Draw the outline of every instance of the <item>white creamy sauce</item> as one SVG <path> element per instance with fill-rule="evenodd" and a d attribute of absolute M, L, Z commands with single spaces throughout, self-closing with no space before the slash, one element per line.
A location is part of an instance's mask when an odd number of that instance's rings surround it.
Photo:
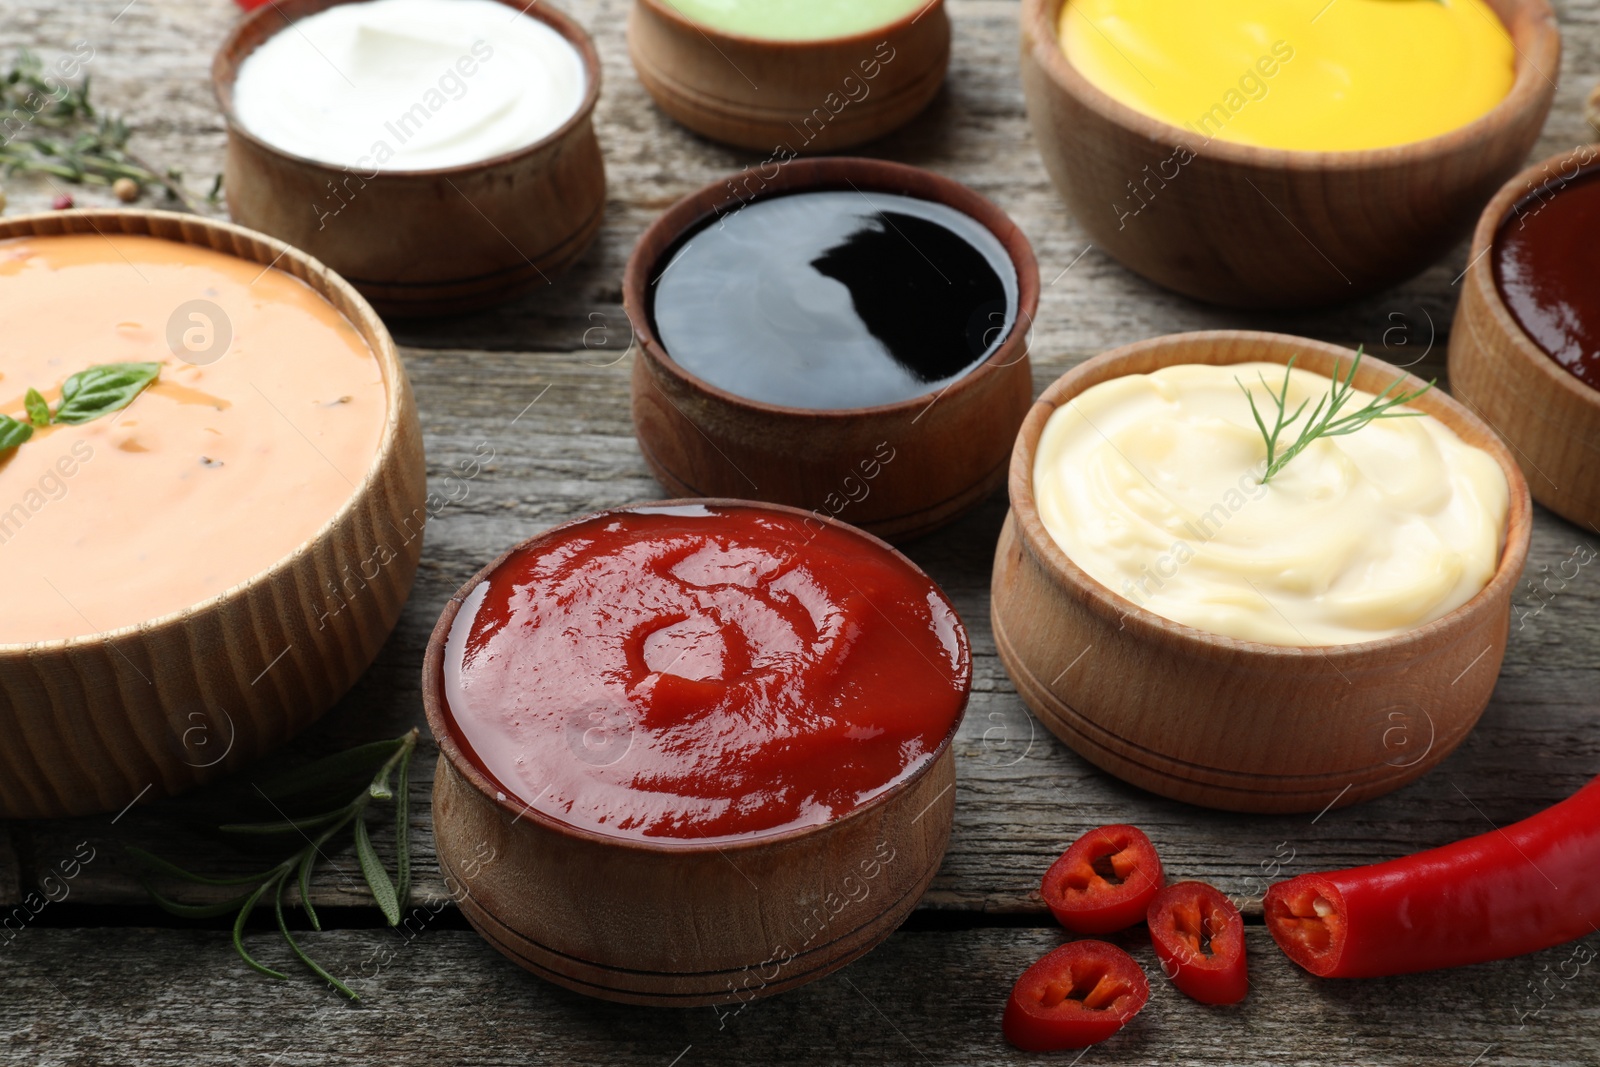
<path fill-rule="evenodd" d="M 580 52 L 549 25 L 494 0 L 368 0 L 341 4 L 288 25 L 266 40 L 241 63 L 234 88 L 234 108 L 239 123 L 258 138 L 288 153 L 360 171 L 439 169 L 469 164 L 523 148 L 550 135 L 578 111 L 588 86 Z"/>
<path fill-rule="evenodd" d="M 1498 463 L 1431 416 L 1376 421 L 1352 435 L 1320 438 L 1262 486 L 1267 448 L 1237 381 L 1248 385 L 1270 426 L 1273 410 L 1258 375 L 1279 389 L 1285 372 L 1281 364 L 1245 364 L 1229 366 L 1183 365 L 1100 383 L 1057 410 L 1048 421 L 1035 457 L 1034 492 L 1042 522 L 1066 555 L 1102 585 L 1166 619 L 1230 637 L 1285 646 L 1334 645 L 1380 639 L 1426 624 L 1463 605 L 1487 585 L 1498 566 L 1506 534 L 1510 490 Z M 1296 369 L 1289 388 L 1289 412 L 1309 397 L 1308 413 L 1329 390 L 1329 378 Z M 1357 391 L 1342 412 L 1358 411 L 1372 396 Z M 1286 432 L 1279 448 L 1293 443 L 1304 417 Z"/>

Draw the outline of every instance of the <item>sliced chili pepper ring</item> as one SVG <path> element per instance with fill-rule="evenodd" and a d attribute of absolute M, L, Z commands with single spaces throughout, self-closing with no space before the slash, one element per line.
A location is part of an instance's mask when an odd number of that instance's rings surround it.
<path fill-rule="evenodd" d="M 1327 976 L 1335 969 L 1343 951 L 1345 936 L 1340 893 L 1333 884 L 1314 876 L 1305 876 L 1274 886 L 1264 902 L 1267 924 L 1276 941 L 1292 960 L 1314 975 Z"/>
<path fill-rule="evenodd" d="M 1118 824 L 1097 828 L 1079 838 L 1045 873 L 1040 892 L 1058 922 L 1066 929 L 1083 934 L 1105 934 L 1125 929 L 1145 919 L 1149 904 L 1166 882 L 1160 858 L 1149 838 L 1136 827 Z"/>
<path fill-rule="evenodd" d="M 1148 920 L 1152 943 L 1166 975 L 1180 991 L 1198 1002 L 1217 1005 L 1237 1003 L 1247 995 L 1249 987 L 1242 916 L 1232 902 L 1212 886 L 1194 880 L 1168 886 L 1158 894 L 1149 907 Z"/>
<path fill-rule="evenodd" d="M 1088 940 L 1070 943 L 1053 951 L 1029 968 L 1015 983 L 1003 1018 L 1003 1033 L 1010 1044 L 1027 1052 L 1082 1048 L 1108 1039 L 1124 1027 L 1143 1007 L 1150 997 L 1148 979 L 1137 963 L 1123 950 L 1106 942 Z"/>

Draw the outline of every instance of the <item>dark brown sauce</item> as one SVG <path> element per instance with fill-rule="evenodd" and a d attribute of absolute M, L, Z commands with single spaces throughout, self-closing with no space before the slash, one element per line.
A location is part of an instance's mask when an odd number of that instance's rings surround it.
<path fill-rule="evenodd" d="M 657 334 L 675 363 L 711 384 L 742 397 L 781 406 L 814 409 L 853 409 L 893 403 L 934 393 L 978 366 L 1002 344 L 1016 324 L 1017 272 L 999 240 L 977 220 L 942 204 L 883 193 L 850 190 L 794 193 L 757 201 L 702 225 L 668 254 L 652 294 L 652 317 Z"/>
<path fill-rule="evenodd" d="M 1503 301 L 1526 334 L 1556 362 L 1592 388 L 1600 388 L 1600 169 L 1599 165 L 1582 170 L 1575 176 L 1550 179 L 1515 205 L 1497 235 L 1494 251 L 1494 275 Z"/>

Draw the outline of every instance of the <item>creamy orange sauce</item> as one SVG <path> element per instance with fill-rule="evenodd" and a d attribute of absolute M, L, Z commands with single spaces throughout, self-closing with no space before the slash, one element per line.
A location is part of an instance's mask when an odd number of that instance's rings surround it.
<path fill-rule="evenodd" d="M 160 378 L 125 409 L 88 423 L 38 428 L 31 440 L 0 457 L 0 581 L 7 609 L 0 613 L 0 645 L 84 636 L 138 624 L 200 603 L 251 578 L 288 555 L 336 514 L 368 472 L 380 443 L 388 396 L 376 358 L 349 321 L 302 282 L 281 271 L 179 243 L 134 235 L 26 237 L 0 243 L 0 413 L 22 420 L 29 386 L 56 404 L 66 378 L 93 365 L 121 362 L 160 362 Z M 207 334 L 207 310 L 190 304 L 207 300 L 227 317 Z M 202 354 L 228 331 L 232 341 L 209 363 Z M 178 321 L 180 359 L 167 338 L 175 312 Z"/>

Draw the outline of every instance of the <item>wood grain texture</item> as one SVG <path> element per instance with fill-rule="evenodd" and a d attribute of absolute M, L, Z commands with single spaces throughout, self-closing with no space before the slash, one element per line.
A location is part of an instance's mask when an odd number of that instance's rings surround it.
<path fill-rule="evenodd" d="M 171 795 L 240 767 L 283 743 L 334 704 L 369 666 L 400 616 L 421 554 L 425 487 L 422 442 L 413 395 L 391 338 L 379 318 L 349 286 L 320 264 L 282 244 L 231 224 L 173 213 L 73 211 L 0 219 L 0 238 L 68 233 L 145 235 L 208 248 L 296 276 L 346 316 L 371 348 L 388 392 L 386 420 L 368 473 L 339 512 L 298 550 L 263 573 L 197 606 L 140 625 L 72 640 L 0 647 L 0 811 L 4 817 L 31 818 L 118 811 L 141 798 Z"/>
<path fill-rule="evenodd" d="M 688 19 L 667 0 L 636 0 L 628 17 L 628 47 L 638 79 L 662 109 L 691 130 L 729 145 L 769 153 L 778 161 L 805 154 L 830 153 L 871 141 L 905 124 L 927 106 L 943 84 L 949 60 L 951 28 L 942 0 L 881 28 L 842 38 L 808 42 L 766 40 L 726 33 Z"/>
<path fill-rule="evenodd" d="M 937 175 L 870 159 L 833 157 L 749 170 L 703 189 L 672 206 L 645 233 L 629 258 L 622 293 L 634 340 L 632 411 L 638 446 L 652 472 L 672 496 L 750 498 L 800 508 L 822 520 L 837 517 L 881 537 L 901 542 L 932 532 L 978 504 L 1003 482 L 1012 444 L 1032 397 L 1028 327 L 1036 315 L 1039 287 L 1038 265 L 1025 235 L 998 207 L 970 190 Z M 983 363 L 939 392 L 870 408 L 823 410 L 783 407 L 742 397 L 713 385 L 679 365 L 655 335 L 652 306 L 663 260 L 686 233 L 752 199 L 795 192 L 841 188 L 912 196 L 945 204 L 980 222 L 998 238 L 1017 270 L 1017 318 L 1004 340 Z"/>
<path fill-rule="evenodd" d="M 419 924 L 419 932 L 349 931 L 303 935 L 306 946 L 365 997 L 365 1007 L 352 1008 L 305 980 L 273 985 L 241 968 L 221 932 L 33 930 L 0 952 L 7 1009 L 0 1035 L 0 1061 L 41 1065 L 133 1063 L 146 1067 L 187 1067 L 195 1063 L 274 1063 L 281 1067 L 447 1062 L 498 1067 L 532 1062 L 650 1067 L 761 1064 L 789 1067 L 841 1064 L 990 1067 L 1071 1061 L 1077 1053 L 1043 1059 L 1011 1049 L 999 1036 L 1000 1017 L 1009 986 L 1025 968 L 1064 940 L 1049 928 L 900 933 L 851 967 L 778 1000 L 719 1007 L 643 1010 L 582 997 L 530 977 L 497 955 L 474 934 Z M 1241 1005 L 1219 1010 L 1189 1002 L 1167 984 L 1143 936 L 1116 936 L 1151 977 L 1151 1002 L 1120 1036 L 1084 1055 L 1082 1063 L 1294 1067 L 1386 1063 L 1440 1067 L 1591 1067 L 1600 1048 L 1600 1001 L 1594 964 L 1538 1001 L 1531 993 L 1569 957 L 1564 950 L 1444 973 L 1357 982 L 1318 982 L 1279 955 L 1262 926 L 1246 928 L 1253 989 Z M 293 964 L 264 931 L 248 941 L 270 963 Z"/>
<path fill-rule="evenodd" d="M 1360 803 L 1398 788 L 1427 774 L 1466 737 L 1489 702 L 1508 639 L 1511 601 L 1526 561 L 1532 519 L 1528 489 L 1511 451 L 1483 421 L 1441 392 L 1428 392 L 1412 403 L 1498 463 L 1510 489 L 1504 552 L 1489 583 L 1473 599 L 1440 619 L 1392 637 L 1350 645 L 1311 648 L 1268 645 L 1211 634 L 1163 618 L 1100 584 L 1075 563 L 1046 530 L 1035 503 L 1033 479 L 1038 443 L 1053 415 L 1086 390 L 1115 379 L 1184 364 L 1288 363 L 1331 378 L 1360 358 L 1349 350 L 1287 335 L 1213 330 L 1137 342 L 1082 363 L 1045 390 L 1019 433 L 1008 484 L 1012 509 L 996 550 L 991 621 L 1000 655 L 1028 707 L 1059 737 L 1092 762 L 1137 785 L 1186 802 L 1245 812 L 1317 812 L 1336 791 L 1336 806 Z M 1406 375 L 1393 366 L 1369 359 L 1355 369 L 1354 387 L 1378 396 Z M 1426 733 L 1428 748 L 1395 746 L 1397 738 Z M 1416 393 L 1427 384 L 1411 376 L 1401 388 Z"/>
<path fill-rule="evenodd" d="M 543 21 L 567 39 L 582 57 L 588 86 L 576 112 L 558 129 L 532 145 L 478 163 L 423 172 L 327 165 L 284 151 L 256 137 L 234 117 L 232 98 L 239 65 L 262 42 L 294 21 L 346 0 L 277 0 L 240 19 L 218 49 L 211 79 L 228 127 L 224 186 L 232 219 L 278 238 L 323 261 L 353 284 L 382 314 L 396 316 L 454 315 L 491 305 L 539 285 L 547 285 L 585 252 L 600 229 L 605 205 L 605 167 L 591 118 L 601 91 L 601 68 L 592 40 L 579 24 L 552 8 L 505 0 L 506 6 Z M 386 142 L 381 131 L 374 131 L 374 142 Z"/>
<path fill-rule="evenodd" d="M 1485 209 L 1474 235 L 1473 250 L 1449 344 L 1449 365 L 1456 394 L 1508 441 L 1537 501 L 1581 527 L 1596 529 L 1600 518 L 1600 393 L 1564 368 L 1525 333 L 1501 298 L 1495 278 L 1494 242 L 1502 224 L 1516 213 L 1538 214 L 1580 170 L 1600 159 L 1600 146 L 1584 146 L 1534 164 L 1508 182 Z"/>
<path fill-rule="evenodd" d="M 1293 308 L 1345 302 L 1393 284 L 1423 269 L 1463 235 L 1496 188 L 1517 170 L 1537 138 L 1557 88 L 1549 73 L 1559 66 L 1560 40 L 1547 0 L 1491 0 L 1518 49 L 1517 75 L 1510 93 L 1499 106 L 1474 124 L 1419 144 L 1347 153 L 1292 152 L 1221 141 L 1228 110 L 1195 128 L 1183 129 L 1140 113 L 1096 88 L 1066 59 L 1056 30 L 1064 0 L 1022 0 L 1022 76 L 1037 146 L 1069 207 L 1097 244 L 1134 271 L 1181 293 L 1214 303 L 1245 308 Z"/>
<path fill-rule="evenodd" d="M 719 1032 L 716 1011 L 666 1012 L 610 1007 L 532 980 L 469 932 L 428 933 L 415 943 L 381 930 L 308 935 L 310 945 L 373 996 L 367 1010 L 350 1012 L 305 983 L 275 984 L 241 968 L 221 932 L 33 928 L 0 954 L 0 1060 L 34 1064 L 247 1062 L 348 1063 L 642 1063 L 697 1063 L 1020 1063 L 997 1037 L 1001 998 L 1018 973 L 1055 943 L 1050 932 L 1001 929 L 901 934 L 839 975 L 744 1011 Z M 949 850 L 914 923 L 1024 921 L 1045 914 L 1036 892 L 1044 867 L 1079 833 L 1103 822 L 1132 821 L 1150 831 L 1174 876 L 1208 879 L 1233 896 L 1256 897 L 1275 876 L 1392 858 L 1516 821 L 1575 791 L 1600 768 L 1600 583 L 1592 566 L 1570 581 L 1556 575 L 1577 544 L 1600 545 L 1600 536 L 1536 508 L 1532 547 L 1495 696 L 1476 730 L 1434 773 L 1388 797 L 1318 816 L 1239 816 L 1196 809 L 1119 783 L 1074 754 L 1031 718 L 997 660 L 987 621 L 990 564 L 1007 505 L 998 493 L 956 523 L 906 549 L 950 594 L 974 636 L 975 694 L 957 741 L 956 819 Z M 417 663 L 444 601 L 490 557 L 529 534 L 592 510 L 662 495 L 634 444 L 628 409 L 629 335 L 619 287 L 628 253 L 652 219 L 685 194 L 767 157 L 714 144 L 686 131 L 655 107 L 632 73 L 623 30 L 630 0 L 571 0 L 561 5 L 594 33 L 607 80 L 595 117 L 612 184 L 601 237 L 558 283 L 471 317 L 396 323 L 422 416 L 431 491 L 427 547 L 412 598 L 378 660 L 334 710 L 273 761 L 393 735 L 423 722 Z M 1036 156 L 1018 76 L 1016 0 L 948 0 L 955 28 L 949 78 L 926 112 L 863 152 L 936 170 L 992 198 L 1027 234 L 1041 262 L 1042 291 L 1032 350 L 1035 393 L 1084 358 L 1143 337 L 1194 329 L 1268 328 L 1356 347 L 1426 377 L 1443 373 L 1445 343 L 1469 249 L 1464 241 L 1422 273 L 1370 298 L 1311 313 L 1248 313 L 1202 305 L 1155 286 L 1114 262 L 1067 211 Z M 1556 953 L 1443 975 L 1324 987 L 1286 968 L 1259 925 L 1249 930 L 1259 997 L 1238 1014 L 1183 1012 L 1136 1052 L 1109 1048 L 1083 1061 L 1258 1065 L 1388 1064 L 1585 1065 L 1600 1061 L 1593 985 L 1579 983 L 1520 1031 L 1512 1007 L 1566 957 Z M 224 0 L 7 0 L 0 52 L 26 44 L 50 56 L 92 40 L 96 95 L 136 121 L 135 147 L 160 162 L 181 162 L 199 193 L 222 166 L 226 135 L 206 81 L 213 52 L 234 16 Z M 87 838 L 99 851 L 72 889 L 82 905 L 138 905 L 145 900 L 121 848 L 130 843 L 225 874 L 260 868 L 197 830 L 209 818 L 199 794 L 106 817 L 9 824 L 25 890 Z M 1535 151 L 1542 157 L 1593 139 L 1582 106 L 1600 68 L 1600 2 L 1556 0 L 1565 39 L 1554 110 Z M 426 802 L 436 753 L 426 742 L 412 774 L 418 905 L 443 899 Z M 369 901 L 349 853 L 334 853 L 312 889 L 319 906 Z M 48 208 L 52 195 L 71 190 L 82 204 L 112 203 L 104 191 L 18 178 L 5 181 L 12 211 Z M 251 940 L 273 962 L 287 962 L 264 932 Z M 367 974 L 389 951 L 399 953 L 375 980 Z"/>

